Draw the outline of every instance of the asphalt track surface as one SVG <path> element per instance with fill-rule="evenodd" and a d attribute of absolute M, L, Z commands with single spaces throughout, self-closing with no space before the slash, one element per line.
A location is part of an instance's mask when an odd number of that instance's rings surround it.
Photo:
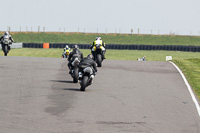
<path fill-rule="evenodd" d="M 143 133 L 200 133 L 200 119 L 193 101 L 184 83 L 182 78 L 174 66 L 168 62 L 151 62 L 147 61 L 143 62 L 133 61 L 120 61 L 104 60 L 102 69 L 100 67 L 93 84 L 84 92 L 79 91 L 80 85 L 72 83 L 72 79 L 68 73 L 67 64 L 66 59 L 54 58 L 14 57 L 0 57 L 0 133 L 118 133 L 132 133 L 136 132 Z"/>

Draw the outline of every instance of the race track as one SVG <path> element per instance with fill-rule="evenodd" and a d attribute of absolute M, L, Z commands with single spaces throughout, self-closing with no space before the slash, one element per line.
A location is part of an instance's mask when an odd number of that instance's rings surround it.
<path fill-rule="evenodd" d="M 56 58 L 17 57 L 6 57 L 0 56 L 0 133 L 132 133 L 136 132 L 143 133 L 200 133 L 200 119 L 193 101 L 182 78 L 174 66 L 167 62 L 152 62 L 146 61 L 142 62 L 134 61 L 120 61 L 104 60 L 102 68 L 98 68 L 98 72 L 92 85 L 87 88 L 86 92 L 79 91 L 80 85 L 72 83 L 72 79 L 68 72 L 66 59 Z"/>

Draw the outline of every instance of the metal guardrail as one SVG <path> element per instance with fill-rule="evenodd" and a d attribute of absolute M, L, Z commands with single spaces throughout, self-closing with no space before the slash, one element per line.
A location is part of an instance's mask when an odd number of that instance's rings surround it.
<path fill-rule="evenodd" d="M 11 48 L 11 49 L 16 48 L 23 48 L 23 43 L 12 43 Z M 1 45 L 0 44 L 0 49 L 2 49 Z"/>

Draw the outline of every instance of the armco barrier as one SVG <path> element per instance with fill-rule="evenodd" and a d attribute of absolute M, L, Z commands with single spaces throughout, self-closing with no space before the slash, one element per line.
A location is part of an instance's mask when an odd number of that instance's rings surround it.
<path fill-rule="evenodd" d="M 114 44 L 107 44 L 106 47 L 106 49 L 110 49 L 127 50 L 159 50 L 176 51 L 181 51 L 196 52 L 200 52 L 200 46 L 184 46 L 168 45 L 133 45 L 135 44 L 131 45 Z M 71 48 L 73 48 L 74 45 L 78 45 L 80 49 L 90 49 L 91 44 L 75 44 L 59 43 L 50 43 L 49 46 L 49 48 L 63 48 L 67 45 Z M 23 43 L 23 47 L 28 48 L 43 48 L 43 44 L 35 43 Z"/>
<path fill-rule="evenodd" d="M 23 47 L 23 43 L 12 43 L 11 48 L 12 49 L 18 48 L 22 48 Z M 0 49 L 2 49 L 1 45 L 0 44 Z"/>

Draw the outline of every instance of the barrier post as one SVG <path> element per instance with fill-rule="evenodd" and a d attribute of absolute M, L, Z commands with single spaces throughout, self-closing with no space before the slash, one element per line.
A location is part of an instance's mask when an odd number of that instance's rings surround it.
<path fill-rule="evenodd" d="M 49 49 L 49 43 L 43 43 L 43 48 L 45 49 Z"/>

